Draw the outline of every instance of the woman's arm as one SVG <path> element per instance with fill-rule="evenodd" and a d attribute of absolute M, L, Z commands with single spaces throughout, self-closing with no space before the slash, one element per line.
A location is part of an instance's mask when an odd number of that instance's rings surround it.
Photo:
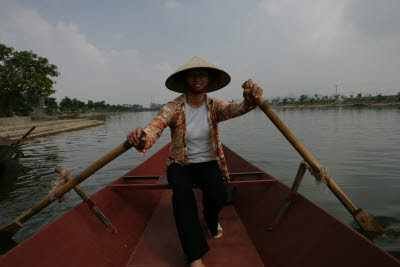
<path fill-rule="evenodd" d="M 229 103 L 219 100 L 214 100 L 216 101 L 215 105 L 217 117 L 218 122 L 219 122 L 240 116 L 256 108 L 256 102 L 252 99 L 258 98 L 262 95 L 263 89 L 256 84 L 250 79 L 249 82 L 252 89 L 252 97 L 250 94 L 250 89 L 243 90 L 243 94 L 244 100 L 240 102 L 235 102 Z"/>
<path fill-rule="evenodd" d="M 174 110 L 172 102 L 170 102 L 164 106 L 151 123 L 146 126 L 143 130 L 146 134 L 146 137 L 142 137 L 139 141 L 139 139 L 142 129 L 141 127 L 138 127 L 134 130 L 128 134 L 127 139 L 142 155 L 145 155 L 147 149 L 151 148 L 160 137 L 163 131 L 170 123 L 174 114 Z"/>

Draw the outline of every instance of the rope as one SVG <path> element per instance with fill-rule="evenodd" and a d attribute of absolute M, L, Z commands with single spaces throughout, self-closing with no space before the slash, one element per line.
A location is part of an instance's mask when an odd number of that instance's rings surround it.
<path fill-rule="evenodd" d="M 52 181 L 52 188 L 49 192 L 49 195 L 52 201 L 56 200 L 60 203 L 66 200 L 66 196 L 64 195 L 60 195 L 58 191 L 60 187 L 66 183 L 67 181 L 65 177 L 70 174 L 68 170 L 63 170 L 56 179 Z"/>
<path fill-rule="evenodd" d="M 317 184 L 327 186 L 329 174 L 328 169 L 326 166 L 321 166 L 321 168 L 320 172 L 316 172 L 307 162 L 303 160 L 301 163 L 303 165 L 309 170 L 310 174 L 314 176 Z"/>

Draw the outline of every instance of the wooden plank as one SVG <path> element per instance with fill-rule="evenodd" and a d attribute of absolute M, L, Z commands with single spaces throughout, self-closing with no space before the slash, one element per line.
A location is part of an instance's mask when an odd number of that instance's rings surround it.
<path fill-rule="evenodd" d="M 159 179 L 159 176 L 147 176 L 127 175 L 122 177 L 126 180 L 154 180 Z M 230 173 L 228 174 L 232 177 L 234 176 L 255 175 L 261 175 L 264 173 L 262 172 L 238 172 L 236 173 Z"/>
<path fill-rule="evenodd" d="M 110 185 L 106 188 L 113 190 L 160 190 L 170 189 L 170 187 L 167 183 L 159 182 L 161 183 L 153 184 L 116 184 Z M 226 183 L 224 187 L 233 187 L 254 186 L 261 186 L 268 185 L 275 182 L 275 180 L 267 179 L 269 180 L 261 180 L 239 181 L 231 181 L 230 183 Z"/>
<path fill-rule="evenodd" d="M 126 175 L 128 176 L 124 176 L 122 177 L 126 180 L 155 180 L 159 179 L 159 176 L 132 176 Z"/>
<path fill-rule="evenodd" d="M 229 173 L 229 174 L 232 178 L 232 176 L 236 176 L 251 175 L 261 175 L 264 173 L 262 172 L 240 172 L 236 173 Z"/>
<path fill-rule="evenodd" d="M 271 179 L 268 179 L 264 180 L 257 180 L 239 181 L 232 181 L 223 185 L 226 187 L 234 187 L 251 186 L 259 186 L 268 185 L 272 183 L 275 183 L 276 181 Z"/>

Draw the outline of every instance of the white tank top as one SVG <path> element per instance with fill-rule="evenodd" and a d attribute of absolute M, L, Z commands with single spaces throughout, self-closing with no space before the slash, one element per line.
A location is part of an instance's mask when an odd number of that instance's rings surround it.
<path fill-rule="evenodd" d="M 208 115 L 207 108 L 205 100 L 203 104 L 200 108 L 195 109 L 191 107 L 185 102 L 185 106 L 186 110 L 185 115 L 186 119 L 187 141 L 188 158 L 190 163 L 197 163 L 209 161 L 217 159 L 212 152 L 212 146 L 210 138 L 210 127 L 208 119 Z"/>

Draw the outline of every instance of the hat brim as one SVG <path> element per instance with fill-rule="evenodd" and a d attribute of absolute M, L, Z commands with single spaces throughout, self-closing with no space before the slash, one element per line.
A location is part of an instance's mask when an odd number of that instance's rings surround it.
<path fill-rule="evenodd" d="M 229 75 L 225 71 L 218 69 L 207 67 L 194 67 L 179 71 L 173 74 L 166 80 L 165 84 L 167 88 L 173 91 L 180 93 L 185 93 L 188 88 L 186 81 L 186 75 L 188 71 L 195 69 L 204 69 L 208 70 L 210 74 L 210 78 L 206 93 L 207 92 L 212 92 L 220 89 L 228 85 L 231 79 Z"/>

